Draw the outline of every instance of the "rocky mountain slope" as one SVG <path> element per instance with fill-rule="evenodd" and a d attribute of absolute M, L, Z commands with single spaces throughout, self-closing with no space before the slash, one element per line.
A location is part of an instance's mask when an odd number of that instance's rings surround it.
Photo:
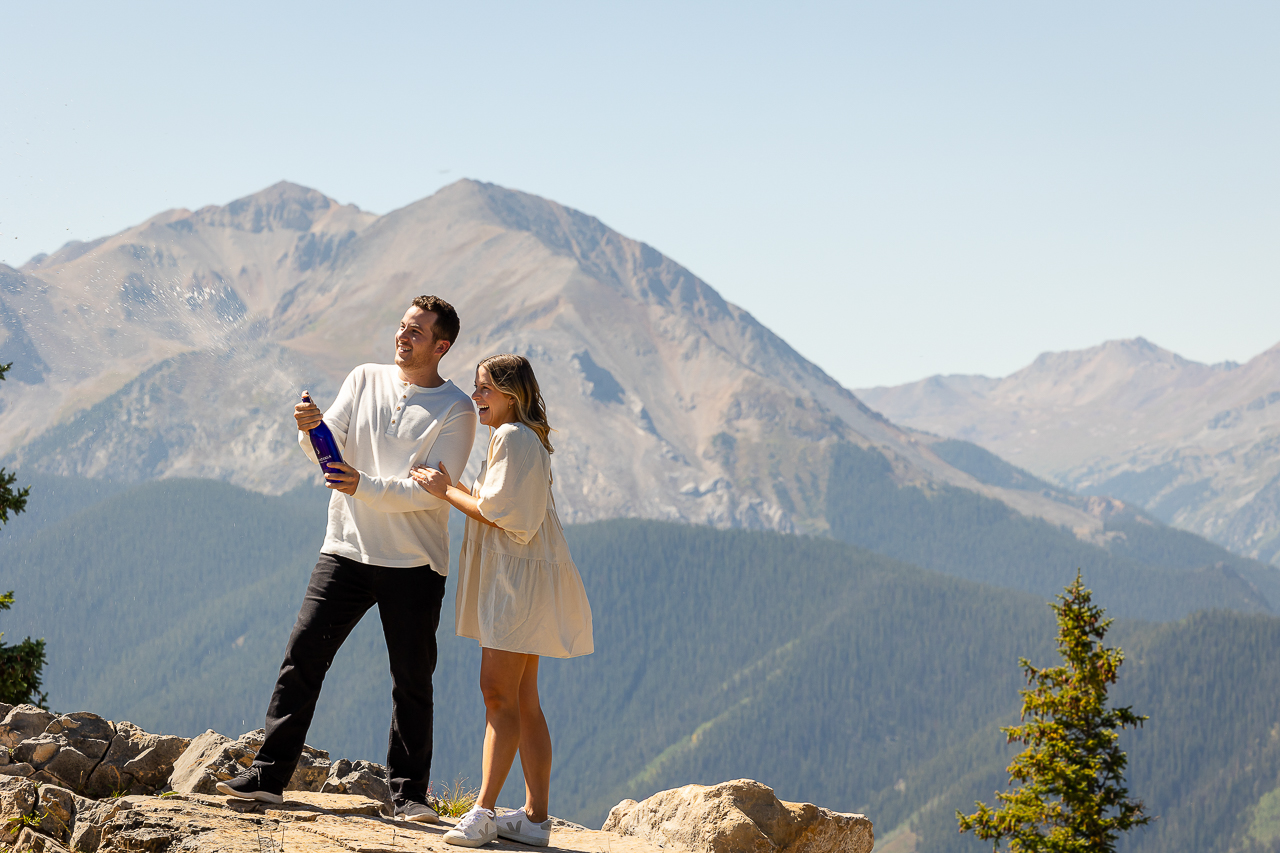
<path fill-rule="evenodd" d="M 477 360 L 496 351 L 524 352 L 535 362 L 557 431 L 555 465 L 561 513 L 567 522 L 626 516 L 824 533 L 829 454 L 835 444 L 874 448 L 889 460 L 899 483 L 966 488 L 1091 538 L 1104 533 L 1097 515 L 1039 492 L 987 484 L 952 466 L 873 411 L 757 321 L 672 260 L 579 212 L 530 195 L 464 179 L 412 205 L 380 217 L 337 203 L 315 191 L 284 182 L 223 207 L 168 211 L 119 234 L 37 257 L 19 270 L 0 266 L 0 359 L 16 363 L 0 411 L 0 456 L 25 471 L 136 481 L 179 476 L 222 479 L 265 493 L 280 493 L 318 476 L 297 450 L 290 408 L 303 386 L 327 404 L 346 371 L 364 361 L 389 361 L 395 324 L 413 295 L 436 292 L 455 304 L 463 320 L 462 335 L 441 368 L 467 389 Z"/>
<path fill-rule="evenodd" d="M 443 851 L 451 849 L 442 836 L 458 819 L 441 808 L 441 824 L 427 825 L 395 820 L 386 767 L 366 761 L 331 760 L 327 752 L 306 746 L 282 802 L 274 805 L 218 795 L 215 784 L 235 777 L 252 763 L 264 737 L 261 729 L 232 740 L 210 729 L 194 739 L 146 733 L 129 722 L 112 722 L 88 711 L 57 715 L 33 705 L 0 705 L 0 845 L 27 853 L 108 853 L 115 851 L 285 851 L 308 853 Z M 870 853 L 875 840 L 872 823 L 865 816 L 839 813 L 810 804 L 781 802 L 770 787 L 745 778 L 711 787 L 692 785 L 654 795 L 643 803 L 625 799 L 612 810 L 607 828 L 599 832 L 556 818 L 551 821 L 557 850 L 653 853 L 664 848 L 700 853 L 752 850 L 761 853 L 808 853 L 815 850 Z M 525 849 L 500 839 L 488 848 Z"/>
<path fill-rule="evenodd" d="M 1243 364 L 1197 364 L 1140 338 L 1110 342 L 1087 350 L 1044 354 L 1028 367 L 1001 379 L 966 375 L 936 376 L 903 386 L 858 390 L 859 397 L 895 422 L 932 433 L 976 443 L 1039 476 L 1083 493 L 1112 495 L 1142 507 L 1164 521 L 1209 538 L 1241 554 L 1280 566 L 1280 344 Z"/>

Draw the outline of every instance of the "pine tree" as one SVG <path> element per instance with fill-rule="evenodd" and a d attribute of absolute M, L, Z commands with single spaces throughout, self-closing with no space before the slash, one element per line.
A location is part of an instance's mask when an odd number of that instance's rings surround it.
<path fill-rule="evenodd" d="M 1148 717 L 1135 714 L 1130 707 L 1106 708 L 1108 686 L 1116 682 L 1124 652 L 1101 645 L 1112 620 L 1103 618 L 1104 608 L 1094 606 L 1078 572 L 1074 583 L 1050 605 L 1057 615 L 1059 652 L 1065 664 L 1040 670 L 1022 658 L 1019 662 L 1031 687 L 1022 691 L 1022 725 L 1002 728 L 1010 743 L 1019 742 L 1027 746 L 1009 766 L 1011 793 L 997 792 L 998 809 L 977 801 L 977 812 L 967 816 L 956 810 L 960 833 L 973 831 L 979 839 L 993 841 L 993 851 L 1007 840 L 1010 853 L 1105 853 L 1114 850 L 1119 833 L 1149 822 L 1140 800 L 1130 800 L 1124 779 L 1127 757 L 1118 747 L 1118 730 L 1140 726 Z"/>
<path fill-rule="evenodd" d="M 44 707 L 48 695 L 41 691 L 43 666 L 46 662 L 44 639 L 34 640 L 28 637 L 14 645 L 5 644 L 0 638 L 0 701 L 11 705 L 29 703 Z M 14 600 L 13 590 L 0 595 L 0 610 L 9 610 Z"/>
<path fill-rule="evenodd" d="M 15 704 L 30 702 L 43 706 L 47 696 L 40 691 L 42 670 L 46 661 L 44 640 L 33 640 L 29 637 L 15 645 L 7 645 L 0 640 L 0 702 Z M 8 522 L 10 512 L 17 514 L 25 509 L 30 486 L 16 491 L 11 488 L 17 475 L 7 473 L 0 467 L 0 525 Z M 14 600 L 13 590 L 0 596 L 0 610 L 9 610 Z M 5 374 L 12 364 L 0 365 L 0 380 L 5 379 Z"/>
<path fill-rule="evenodd" d="M 0 468 L 0 524 L 8 523 L 10 511 L 16 514 L 24 511 L 29 491 L 29 487 L 14 491 L 12 487 L 17 475 L 6 473 L 4 468 Z M 12 364 L 0 365 L 0 381 L 4 381 L 5 375 Z"/>

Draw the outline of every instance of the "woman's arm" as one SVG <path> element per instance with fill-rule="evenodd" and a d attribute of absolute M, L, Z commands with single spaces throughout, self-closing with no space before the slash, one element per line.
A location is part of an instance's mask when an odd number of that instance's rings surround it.
<path fill-rule="evenodd" d="M 414 468 L 410 472 L 411 477 L 427 492 L 445 501 L 465 515 L 491 527 L 499 527 L 480 513 L 477 500 L 469 491 L 453 484 L 445 466 L 442 461 L 441 470 L 425 467 Z"/>

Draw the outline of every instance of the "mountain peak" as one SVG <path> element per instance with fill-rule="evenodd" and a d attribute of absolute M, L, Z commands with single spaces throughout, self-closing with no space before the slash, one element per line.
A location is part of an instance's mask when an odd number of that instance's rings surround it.
<path fill-rule="evenodd" d="M 1109 383 L 1126 381 L 1132 371 L 1155 368 L 1162 369 L 1189 369 L 1204 368 L 1199 363 L 1190 361 L 1139 336 L 1127 339 L 1114 339 L 1086 349 L 1043 353 L 1030 365 L 1005 378 L 1005 382 L 1019 383 L 1040 374 L 1051 375 L 1056 379 L 1073 374 L 1089 377 L 1090 385 L 1100 380 Z"/>
<path fill-rule="evenodd" d="M 553 254 L 572 260 L 589 277 L 649 304 L 685 306 L 705 315 L 728 315 L 732 310 L 720 295 L 693 273 L 646 244 L 621 235 L 599 219 L 574 208 L 534 194 L 464 177 L 420 200 L 383 217 L 382 230 L 405 229 L 412 223 L 472 221 L 485 223 L 509 232 L 528 234 Z"/>
<path fill-rule="evenodd" d="M 208 206 L 196 212 L 194 216 L 204 223 L 258 233 L 264 231 L 285 229 L 305 232 L 310 230 L 314 222 L 330 209 L 340 207 L 338 203 L 316 190 L 283 180 L 256 193 L 235 200 L 222 207 Z M 350 209 L 359 210 L 351 204 Z"/>

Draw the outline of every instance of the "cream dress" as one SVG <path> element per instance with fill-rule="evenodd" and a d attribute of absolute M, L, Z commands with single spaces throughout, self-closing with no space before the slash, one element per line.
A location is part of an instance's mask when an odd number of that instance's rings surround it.
<path fill-rule="evenodd" d="M 460 559 L 455 615 L 457 635 L 479 640 L 481 647 L 558 658 L 581 656 L 593 652 L 591 609 L 580 576 L 571 558 L 551 494 L 550 455 L 535 433 L 522 423 L 502 424 L 492 435 L 486 461 L 472 488 L 481 515 L 499 527 L 491 527 L 468 517 Z"/>

